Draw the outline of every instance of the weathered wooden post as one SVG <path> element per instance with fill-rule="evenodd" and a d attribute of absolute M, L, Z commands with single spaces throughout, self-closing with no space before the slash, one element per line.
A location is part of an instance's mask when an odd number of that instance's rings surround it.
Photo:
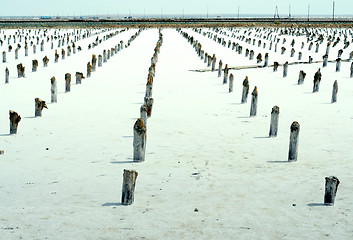
<path fill-rule="evenodd" d="M 95 72 L 96 71 L 97 59 L 96 55 L 93 54 L 92 57 L 92 71 Z"/>
<path fill-rule="evenodd" d="M 63 48 L 61 52 L 62 54 L 62 60 L 66 59 L 65 58 L 65 50 Z"/>
<path fill-rule="evenodd" d="M 98 67 L 102 67 L 102 55 L 98 55 Z"/>
<path fill-rule="evenodd" d="M 42 41 L 40 46 L 40 50 L 43 51 L 44 51 L 44 41 Z"/>
<path fill-rule="evenodd" d="M 286 49 L 285 47 L 281 47 L 281 54 L 283 55 L 285 53 Z"/>
<path fill-rule="evenodd" d="M 249 91 L 249 85 L 248 76 L 246 76 L 243 82 L 243 86 L 242 97 L 241 102 L 242 104 L 247 102 L 247 99 Z"/>
<path fill-rule="evenodd" d="M 298 55 L 298 60 L 302 60 L 302 52 L 299 52 Z"/>
<path fill-rule="evenodd" d="M 341 48 L 338 52 L 338 58 L 342 58 L 341 57 L 343 53 L 343 50 Z"/>
<path fill-rule="evenodd" d="M 258 94 L 257 87 L 255 86 L 253 91 L 252 94 L 251 106 L 250 111 L 250 117 L 255 116 L 256 116 L 257 112 L 257 106 Z"/>
<path fill-rule="evenodd" d="M 11 110 L 9 111 L 10 127 L 10 134 L 17 134 L 18 123 L 21 121 L 21 117 L 20 116 L 17 112 Z"/>
<path fill-rule="evenodd" d="M 267 67 L 268 65 L 269 58 L 269 54 L 267 53 L 265 53 L 265 56 L 264 67 Z"/>
<path fill-rule="evenodd" d="M 304 81 L 306 74 L 302 69 L 299 73 L 298 84 L 299 85 L 303 84 L 304 82 Z"/>
<path fill-rule="evenodd" d="M 315 53 L 318 53 L 320 44 L 318 43 L 316 43 L 316 46 Z"/>
<path fill-rule="evenodd" d="M 3 60 L 1 61 L 4 63 L 6 63 L 7 59 L 6 58 L 6 53 L 7 52 L 3 51 L 2 56 Z"/>
<path fill-rule="evenodd" d="M 71 75 L 70 73 L 66 73 L 65 76 L 65 92 L 70 92 L 71 88 Z"/>
<path fill-rule="evenodd" d="M 316 92 L 320 91 L 319 90 L 319 87 L 321 79 L 322 73 L 321 75 L 320 69 L 320 67 L 316 73 L 315 72 L 314 78 L 313 93 Z"/>
<path fill-rule="evenodd" d="M 71 56 L 71 46 L 69 46 L 71 45 L 67 46 L 67 55 L 68 57 Z"/>
<path fill-rule="evenodd" d="M 297 161 L 298 151 L 298 143 L 299 135 L 300 125 L 297 121 L 293 122 L 290 128 L 291 131 L 290 136 L 289 152 L 288 157 L 288 161 Z"/>
<path fill-rule="evenodd" d="M 251 50 L 249 56 L 249 60 L 253 60 L 254 56 L 254 52 L 255 51 Z"/>
<path fill-rule="evenodd" d="M 223 64 L 221 59 L 219 62 L 218 75 L 218 77 L 221 77 L 222 67 Z"/>
<path fill-rule="evenodd" d="M 326 54 L 329 54 L 331 42 L 329 42 L 327 43 Z"/>
<path fill-rule="evenodd" d="M 341 67 L 341 58 L 337 58 L 336 61 L 336 72 L 339 72 Z"/>
<path fill-rule="evenodd" d="M 353 61 L 350 68 L 350 78 L 353 78 Z"/>
<path fill-rule="evenodd" d="M 292 47 L 290 57 L 294 57 L 295 51 L 294 47 L 293 49 Z"/>
<path fill-rule="evenodd" d="M 229 77 L 229 93 L 233 92 L 233 87 L 234 77 L 232 73 L 231 73 Z"/>
<path fill-rule="evenodd" d="M 333 85 L 332 96 L 331 103 L 333 103 L 337 102 L 337 98 L 338 86 L 337 80 L 336 79 Z"/>
<path fill-rule="evenodd" d="M 151 117 L 152 109 L 154 101 L 153 98 L 144 98 L 144 105 L 146 105 L 147 109 L 147 117 Z"/>
<path fill-rule="evenodd" d="M 278 62 L 274 62 L 273 71 L 273 72 L 277 72 L 279 64 Z"/>
<path fill-rule="evenodd" d="M 59 58 L 59 53 L 58 55 L 57 50 L 55 50 L 55 63 L 57 63 Z"/>
<path fill-rule="evenodd" d="M 36 54 L 36 45 L 33 45 L 33 54 Z"/>
<path fill-rule="evenodd" d="M 215 54 L 213 54 L 212 59 L 212 69 L 211 69 L 213 73 L 215 70 L 216 58 Z"/>
<path fill-rule="evenodd" d="M 323 57 L 323 67 L 326 67 L 328 62 L 328 54 L 324 54 L 326 55 L 323 55 L 322 59 Z"/>
<path fill-rule="evenodd" d="M 211 55 L 208 55 L 208 57 L 207 61 L 208 59 L 207 63 L 207 67 L 210 67 L 211 65 L 212 59 Z"/>
<path fill-rule="evenodd" d="M 353 58 L 353 51 L 351 51 L 349 55 L 349 60 L 350 62 Z"/>
<path fill-rule="evenodd" d="M 28 56 L 28 46 L 26 42 L 24 49 L 25 49 L 25 56 Z"/>
<path fill-rule="evenodd" d="M 276 42 L 275 45 L 274 52 L 277 52 L 277 48 L 278 44 Z"/>
<path fill-rule="evenodd" d="M 153 82 L 152 77 L 148 77 L 148 80 L 146 84 L 145 98 L 149 98 L 152 97 L 152 88 Z"/>
<path fill-rule="evenodd" d="M 38 65 L 38 61 L 35 59 L 33 60 L 32 61 L 32 72 L 36 72 L 37 70 Z"/>
<path fill-rule="evenodd" d="M 311 48 L 312 50 L 313 42 L 310 42 L 308 49 L 310 52 Z"/>
<path fill-rule="evenodd" d="M 229 74 L 228 64 L 225 65 L 224 73 L 223 84 L 226 84 L 228 80 L 228 72 Z"/>
<path fill-rule="evenodd" d="M 15 59 L 18 59 L 18 54 L 19 48 L 16 48 L 15 51 Z"/>
<path fill-rule="evenodd" d="M 142 119 L 145 126 L 147 129 L 147 109 L 146 105 L 141 105 L 140 110 L 140 118 Z"/>
<path fill-rule="evenodd" d="M 49 66 L 48 65 L 49 60 L 46 55 L 43 59 L 43 66 L 45 67 Z"/>
<path fill-rule="evenodd" d="M 88 62 L 87 65 L 87 78 L 91 77 L 91 75 L 92 67 L 90 62 Z"/>
<path fill-rule="evenodd" d="M 257 63 L 261 63 L 262 61 L 262 54 L 260 53 L 258 54 L 256 60 L 257 58 Z"/>
<path fill-rule="evenodd" d="M 106 63 L 107 61 L 107 53 L 105 49 L 103 52 L 103 63 Z"/>
<path fill-rule="evenodd" d="M 85 79 L 85 77 L 84 77 L 82 72 L 76 72 L 75 77 L 76 75 L 76 84 L 81 84 L 82 79 Z"/>
<path fill-rule="evenodd" d="M 277 135 L 278 129 L 279 113 L 279 108 L 278 106 L 274 106 L 272 109 L 271 114 L 271 119 L 270 126 L 269 137 L 276 137 Z"/>
<path fill-rule="evenodd" d="M 48 108 L 45 101 L 42 100 L 38 98 L 35 98 L 35 117 L 40 117 L 42 116 L 42 112 L 43 108 Z"/>
<path fill-rule="evenodd" d="M 134 200 L 134 194 L 136 181 L 138 174 L 139 173 L 134 170 L 128 170 L 124 169 L 123 179 L 122 192 L 121 204 L 124 205 L 129 205 L 133 204 Z"/>
<path fill-rule="evenodd" d="M 18 78 L 25 77 L 25 67 L 21 64 L 23 63 L 17 65 L 18 77 Z"/>
<path fill-rule="evenodd" d="M 5 84 L 8 84 L 9 82 L 9 71 L 7 67 L 6 66 L 5 73 Z"/>
<path fill-rule="evenodd" d="M 147 130 L 142 119 L 140 118 L 139 118 L 134 125 L 133 130 L 134 130 L 133 149 L 134 149 L 133 154 L 133 161 L 137 162 L 141 162 L 145 160 L 146 139 L 146 132 Z"/>
<path fill-rule="evenodd" d="M 309 59 L 308 63 L 311 64 L 313 59 L 310 55 L 309 57 Z"/>
<path fill-rule="evenodd" d="M 283 66 L 283 77 L 287 77 L 288 67 L 288 62 L 286 62 Z"/>
<path fill-rule="evenodd" d="M 52 77 L 51 80 L 51 103 L 56 103 L 57 101 L 57 83 L 55 77 Z"/>
<path fill-rule="evenodd" d="M 107 59 L 109 60 L 111 56 L 111 52 L 110 49 L 108 49 L 107 54 Z"/>
<path fill-rule="evenodd" d="M 324 204 L 326 205 L 333 206 L 335 201 L 336 194 L 337 192 L 338 186 L 340 182 L 338 178 L 334 176 L 330 176 L 325 178 L 325 187 Z"/>

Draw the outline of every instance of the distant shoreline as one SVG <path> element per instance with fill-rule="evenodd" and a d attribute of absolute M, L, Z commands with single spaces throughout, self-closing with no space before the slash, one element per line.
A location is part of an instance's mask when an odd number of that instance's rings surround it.
<path fill-rule="evenodd" d="M 253 26 L 286 27 L 290 26 L 303 27 L 353 27 L 353 18 L 345 17 L 339 17 L 333 20 L 332 18 L 325 17 L 307 18 L 303 17 L 297 18 L 269 18 L 261 17 L 231 18 L 219 18 L 215 17 L 213 18 L 130 18 L 118 19 L 102 18 L 92 19 L 70 18 L 50 18 L 46 19 L 36 18 L 0 18 L 0 27 L 3 28 L 62 28 L 83 28 L 106 27 L 130 27 L 135 28 L 146 27 L 151 28 L 168 27 L 172 28 L 179 27 L 230 27 Z"/>

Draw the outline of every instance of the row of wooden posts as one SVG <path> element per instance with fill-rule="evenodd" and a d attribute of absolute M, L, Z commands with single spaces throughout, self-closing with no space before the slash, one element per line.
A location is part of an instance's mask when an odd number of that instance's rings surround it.
<path fill-rule="evenodd" d="M 288 158 L 288 162 L 297 161 L 298 155 L 298 148 L 300 124 L 295 120 L 290 127 L 290 136 Z M 336 177 L 327 177 L 326 180 L 325 195 L 324 200 L 325 204 L 333 205 L 339 181 Z M 271 119 L 270 126 L 269 137 L 276 137 L 278 132 L 279 110 L 279 106 L 273 106 L 271 113 Z M 198 41 L 194 41 L 193 37 L 179 29 L 177 29 L 189 42 L 194 48 L 199 57 L 203 60 L 203 54 L 202 45 Z M 257 88 L 255 85 L 252 95 L 251 105 L 250 112 L 250 117 L 256 116 L 257 110 L 257 103 L 258 93 Z M 249 83 L 247 75 L 243 82 L 242 100 L 241 101 L 242 104 L 247 102 L 248 95 L 249 91 Z M 319 68 L 314 77 L 314 87 L 313 92 L 318 92 L 319 84 L 321 80 L 321 73 Z M 208 63 L 208 67 L 212 66 L 211 67 L 211 71 L 215 71 L 215 67 L 216 58 L 214 53 L 212 57 L 206 53 L 205 56 L 207 56 Z M 337 101 L 337 93 L 338 89 L 337 80 L 336 80 L 333 87 L 332 98 L 331 102 L 333 103 Z M 228 75 L 229 71 L 227 63 L 224 69 L 223 85 L 227 83 Z M 229 92 L 233 92 L 233 80 L 234 78 L 232 74 L 230 74 L 229 79 Z M 301 70 L 299 77 L 298 84 L 302 84 L 304 80 L 306 74 Z M 222 60 L 219 61 L 218 77 L 221 77 L 222 63 Z M 287 76 L 288 62 L 284 66 L 284 77 Z M 278 64 L 274 69 L 274 71 L 277 71 Z M 205 59 L 205 63 L 207 62 Z"/>
<path fill-rule="evenodd" d="M 133 127 L 133 162 L 141 162 L 145 161 L 145 157 L 147 134 L 147 119 L 151 117 L 153 103 L 154 101 L 152 97 L 153 80 L 155 75 L 156 65 L 158 61 L 158 54 L 160 53 L 160 49 L 163 43 L 163 36 L 160 29 L 159 32 L 159 38 L 157 42 L 148 72 L 144 102 L 144 103 L 140 108 L 140 118 L 137 119 Z M 126 170 L 125 168 L 123 176 L 122 194 L 121 203 L 124 205 L 131 205 L 134 201 L 134 194 L 136 181 L 138 174 L 135 170 Z"/>

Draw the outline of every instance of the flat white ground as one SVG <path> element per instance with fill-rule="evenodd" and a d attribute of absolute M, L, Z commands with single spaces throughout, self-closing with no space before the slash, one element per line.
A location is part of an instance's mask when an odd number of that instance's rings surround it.
<path fill-rule="evenodd" d="M 88 50 L 87 45 L 108 32 L 77 42 L 84 50 L 54 64 L 55 42 L 53 51 L 47 42 L 43 53 L 37 45 L 37 54 L 33 55 L 31 46 L 28 57 L 24 57 L 23 41 L 19 60 L 14 59 L 15 43 L 6 63 L 0 63 L 0 149 L 6 152 L 0 156 L 0 239 L 214 239 L 219 237 L 229 239 L 353 239 L 353 171 L 352 124 L 353 80 L 349 78 L 351 62 L 343 62 L 341 72 L 335 73 L 335 63 L 329 63 L 327 68 L 322 68 L 322 63 L 289 65 L 288 77 L 282 78 L 282 66 L 274 73 L 271 68 L 246 69 L 229 71 L 235 76 L 234 93 L 228 93 L 228 85 L 222 85 L 223 77 L 218 78 L 216 72 L 195 72 L 190 70 L 209 69 L 198 57 L 190 44 L 174 29 L 162 29 L 164 40 L 159 56 L 153 86 L 154 104 L 151 117 L 148 121 L 146 161 L 142 163 L 132 163 L 133 125 L 139 116 L 153 50 L 158 39 L 158 29 L 147 29 L 127 48 L 122 50 L 78 86 L 74 84 L 76 71 L 86 73 L 86 65 L 92 54 L 98 55 L 122 41 L 126 42 L 137 30 L 131 29 L 103 42 L 98 47 Z M 230 66 L 255 65 L 258 51 L 269 52 L 271 62 L 297 61 L 301 41 L 305 41 L 302 60 L 306 61 L 309 54 L 316 60 L 320 60 L 326 49 L 326 41 L 321 45 L 319 54 L 309 50 L 304 36 L 287 38 L 287 55 L 280 55 L 280 43 L 277 52 L 261 48 L 233 39 L 243 46 L 243 55 L 238 54 L 189 29 L 182 29 L 200 41 L 207 52 L 216 54 L 217 60 L 221 59 Z M 123 169 L 138 170 L 134 205 L 120 206 Z M 240 104 L 243 78 L 249 76 L 250 92 L 257 86 L 259 94 L 257 117 L 249 118 L 251 94 L 246 104 Z M 298 162 L 287 163 L 290 128 L 292 121 L 301 123 Z M 323 206 L 325 177 L 333 175 L 340 179 L 335 206 Z M 275 138 L 268 138 L 271 110 L 274 105 L 280 106 L 279 135 Z M 22 116 L 17 135 L 9 135 L 8 110 L 14 110 Z M 34 119 L 34 100 L 36 96 L 47 101 L 49 109 L 43 109 L 43 117 Z M 58 103 L 50 105 L 50 79 L 54 75 L 58 82 Z M 312 79 L 319 67 L 322 73 L 320 92 L 312 94 Z M 338 102 L 331 105 L 332 86 L 335 79 L 339 81 Z M 72 73 L 71 93 L 64 93 L 64 73 Z M 26 78 L 17 78 L 16 65 L 21 62 L 26 66 Z M 291 38 L 297 38 L 295 58 L 289 57 Z M 307 73 L 304 85 L 296 85 L 300 69 Z M 251 61 L 244 57 L 246 47 L 255 50 L 255 58 Z M 36 58 L 39 62 L 38 72 L 31 73 L 31 61 Z M 10 69 L 10 84 L 4 84 L 4 67 Z M 335 59 L 338 49 L 343 47 L 343 42 L 331 50 L 329 59 Z M 50 58 L 49 67 L 43 68 L 42 59 L 46 55 Z M 343 58 L 347 59 L 352 47 L 344 50 Z M 7 51 L 7 39 L 0 51 Z M 4 30 L 7 34 L 15 30 Z M 73 30 L 62 30 L 62 34 Z"/>

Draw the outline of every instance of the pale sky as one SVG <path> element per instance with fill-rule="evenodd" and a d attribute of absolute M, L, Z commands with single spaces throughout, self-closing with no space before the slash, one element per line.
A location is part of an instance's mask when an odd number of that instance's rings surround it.
<path fill-rule="evenodd" d="M 159 15 L 176 14 L 182 15 L 184 9 L 185 15 L 194 14 L 202 14 L 206 15 L 208 9 L 209 15 L 213 15 L 232 14 L 237 15 L 238 5 L 240 9 L 240 15 L 245 14 L 274 14 L 276 5 L 278 6 L 280 16 L 288 16 L 289 8 L 291 4 L 291 12 L 293 16 L 298 15 L 306 15 L 308 11 L 308 6 L 310 3 L 310 15 L 332 15 L 332 6 L 333 0 L 202 0 L 175 0 L 171 1 L 163 0 L 128 0 L 124 1 L 118 0 L 97 0 L 93 1 L 87 0 L 18 0 L 14 1 L 4 0 L 0 0 L 1 5 L 0 12 L 0 16 L 71 16 L 111 14 L 123 16 L 127 15 L 131 12 L 132 15 L 155 14 Z M 335 0 L 335 11 L 336 15 L 353 15 L 353 0 Z"/>

